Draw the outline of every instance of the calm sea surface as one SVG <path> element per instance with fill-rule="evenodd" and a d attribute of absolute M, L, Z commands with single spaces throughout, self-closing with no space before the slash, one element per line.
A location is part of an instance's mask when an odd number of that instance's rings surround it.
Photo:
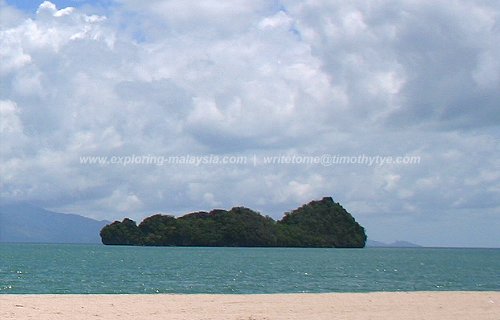
<path fill-rule="evenodd" d="M 130 247 L 91 245 L 0 244 L 0 293 L 249 293 L 342 292 L 442 290 L 500 290 L 500 249 L 383 249 L 379 248 L 355 249 L 241 248 L 140 247 Z"/>

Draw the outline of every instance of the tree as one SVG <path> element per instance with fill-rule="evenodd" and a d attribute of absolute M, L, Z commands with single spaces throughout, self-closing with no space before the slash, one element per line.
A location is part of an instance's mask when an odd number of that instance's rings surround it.
<path fill-rule="evenodd" d="M 137 226 L 135 221 L 125 218 L 122 222 L 116 221 L 111 224 L 106 226 L 102 229 L 100 233 L 102 240 L 103 244 L 116 245 L 141 245 L 143 242 L 143 235 L 140 230 Z"/>
<path fill-rule="evenodd" d="M 245 207 L 235 207 L 228 211 L 219 209 L 208 212 L 203 211 L 191 213 L 178 218 L 172 216 L 157 214 L 145 219 L 137 226 L 135 222 L 127 218 L 120 222 L 116 221 L 102 229 L 101 234 L 103 244 L 128 245 L 166 246 L 172 245 L 183 246 L 209 246 L 268 247 L 272 246 L 289 247 L 364 247 L 366 240 L 366 235 L 364 230 L 342 206 L 329 197 L 325 197 L 321 200 L 311 202 L 291 212 L 285 214 L 282 220 L 277 222 L 271 218 Z"/>
<path fill-rule="evenodd" d="M 318 246 L 331 247 L 364 247 L 366 240 L 366 235 L 363 227 L 357 223 L 350 213 L 347 212 L 339 203 L 335 203 L 331 197 L 326 197 L 319 201 L 313 201 L 289 213 L 286 213 L 284 217 L 279 223 L 295 229 L 293 233 L 302 237 L 301 242 L 309 246 L 312 243 Z"/>
<path fill-rule="evenodd" d="M 175 217 L 168 215 L 157 214 L 143 220 L 138 227 L 144 236 L 143 243 L 145 245 L 162 246 L 175 245 L 178 231 L 177 228 L 177 221 Z"/>

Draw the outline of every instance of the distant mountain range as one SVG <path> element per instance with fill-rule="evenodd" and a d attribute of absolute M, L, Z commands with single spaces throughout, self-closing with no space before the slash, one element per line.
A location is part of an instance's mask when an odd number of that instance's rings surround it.
<path fill-rule="evenodd" d="M 0 242 L 21 242 L 44 243 L 101 243 L 99 232 L 110 221 L 99 221 L 74 214 L 67 214 L 54 212 L 26 204 L 16 204 L 12 205 L 0 205 Z"/>
<path fill-rule="evenodd" d="M 403 248 L 414 248 L 421 247 L 420 245 L 413 243 L 405 241 L 397 241 L 390 243 L 386 243 L 378 241 L 368 239 L 366 245 L 366 247 L 382 247 Z"/>
<path fill-rule="evenodd" d="M 0 242 L 63 243 L 101 243 L 100 231 L 103 227 L 111 222 L 104 220 L 100 221 L 74 214 L 68 214 L 55 212 L 27 204 L 16 204 L 12 205 L 0 205 Z M 420 245 L 405 241 L 398 241 L 391 243 L 386 243 L 368 239 L 365 247 L 421 247 Z"/>

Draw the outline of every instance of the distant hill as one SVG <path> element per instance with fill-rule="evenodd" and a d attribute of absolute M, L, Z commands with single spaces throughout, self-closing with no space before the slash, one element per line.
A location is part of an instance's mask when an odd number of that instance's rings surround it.
<path fill-rule="evenodd" d="M 235 207 L 229 210 L 215 209 L 209 212 L 195 212 L 176 218 L 172 216 L 157 214 L 145 219 L 138 225 L 132 220 L 125 218 L 122 222 L 116 221 L 101 230 L 102 243 L 109 245 L 181 246 L 252 247 L 326 247 L 359 248 L 365 246 L 366 235 L 363 227 L 357 223 L 352 215 L 330 197 L 325 197 L 321 200 L 312 201 L 290 212 L 285 213 L 284 217 L 278 221 L 245 207 Z"/>
<path fill-rule="evenodd" d="M 366 246 L 369 247 L 383 247 L 402 248 L 412 248 L 421 247 L 420 245 L 413 243 L 405 241 L 396 241 L 392 243 L 386 243 L 378 241 L 372 240 L 367 240 Z"/>
<path fill-rule="evenodd" d="M 110 222 L 106 221 L 99 221 L 74 214 L 65 214 L 50 211 L 30 205 L 24 204 L 16 204 L 12 205 L 0 205 L 0 242 L 22 242 L 45 243 L 100 243 L 101 240 L 99 235 L 100 229 Z"/>

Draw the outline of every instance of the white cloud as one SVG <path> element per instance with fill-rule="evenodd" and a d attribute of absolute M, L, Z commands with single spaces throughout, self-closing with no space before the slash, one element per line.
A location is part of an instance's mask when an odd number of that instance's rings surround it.
<path fill-rule="evenodd" d="M 10 134 L 14 133 L 17 134 L 22 133 L 22 125 L 20 120 L 18 116 L 19 112 L 19 109 L 16 104 L 11 101 L 0 101 L 0 116 L 1 114 L 0 123 L 0 132 L 3 134 Z"/>
<path fill-rule="evenodd" d="M 122 0 L 108 10 L 106 16 L 80 8 L 58 8 L 46 1 L 31 17 L 0 3 L 3 12 L 11 12 L 8 19 L 0 19 L 1 159 L 2 199 L 34 201 L 49 207 L 115 220 L 125 215 L 138 219 L 157 210 L 177 213 L 243 204 L 279 217 L 281 213 L 314 198 L 331 195 L 368 225 L 368 230 L 379 230 L 376 218 L 396 217 L 419 224 L 420 218 L 457 210 L 464 215 L 475 209 L 497 217 L 499 202 L 498 152 L 500 81 L 498 17 L 500 8 L 494 3 L 476 1 L 439 4 L 429 1 L 378 2 L 286 1 L 280 4 L 269 1 L 149 1 Z M 318 165 L 178 165 L 92 166 L 79 164 L 80 155 L 205 155 L 213 153 L 262 157 L 282 154 L 397 155 L 414 154 L 422 157 L 420 165 L 336 165 L 329 167 Z"/>

